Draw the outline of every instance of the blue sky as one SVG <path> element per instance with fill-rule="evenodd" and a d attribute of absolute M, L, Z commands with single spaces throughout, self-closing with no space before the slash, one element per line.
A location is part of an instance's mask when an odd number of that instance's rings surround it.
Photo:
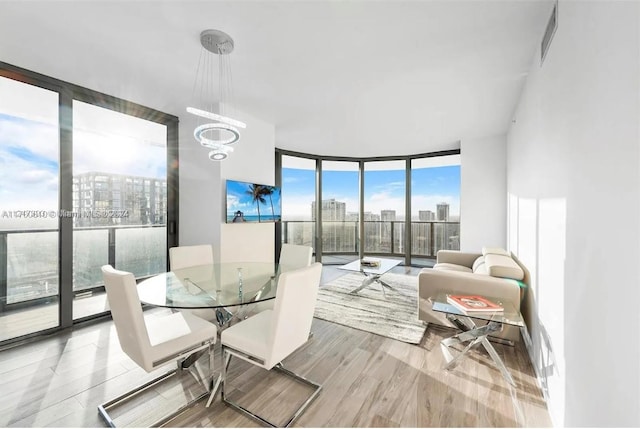
<path fill-rule="evenodd" d="M 412 173 L 412 213 L 416 217 L 419 210 L 436 210 L 436 203 L 445 202 L 450 203 L 450 215 L 459 216 L 460 184 L 460 165 L 425 168 L 413 168 Z M 382 209 L 396 210 L 397 215 L 404 215 L 405 170 L 377 170 L 375 171 L 365 171 L 365 211 L 379 214 Z M 283 173 L 283 188 L 282 192 L 283 208 L 283 219 L 311 219 L 311 202 L 314 198 L 315 172 L 311 170 L 284 168 Z M 323 190 L 323 199 L 333 198 L 347 203 L 347 212 L 358 212 L 358 171 L 325 171 L 322 176 Z"/>

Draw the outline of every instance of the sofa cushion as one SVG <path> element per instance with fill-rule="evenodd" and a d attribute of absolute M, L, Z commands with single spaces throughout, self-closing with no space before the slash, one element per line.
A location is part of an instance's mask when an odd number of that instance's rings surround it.
<path fill-rule="evenodd" d="M 474 261 L 472 269 L 473 273 L 476 274 L 488 275 L 484 258 L 484 256 L 480 256 Z"/>
<path fill-rule="evenodd" d="M 490 254 L 486 254 L 484 258 L 486 269 L 488 274 L 494 277 L 508 278 L 518 280 L 522 280 L 524 277 L 524 272 L 520 266 L 510 257 L 502 255 Z"/>
<path fill-rule="evenodd" d="M 457 271 L 462 272 L 473 273 L 472 272 L 471 268 L 470 268 L 460 265 L 449 263 L 438 263 L 434 265 L 433 269 L 437 270 L 450 271 Z"/>
<path fill-rule="evenodd" d="M 495 247 L 483 247 L 482 249 L 482 253 L 485 257 L 488 254 L 501 255 L 509 257 L 511 256 L 509 252 L 504 249 Z"/>

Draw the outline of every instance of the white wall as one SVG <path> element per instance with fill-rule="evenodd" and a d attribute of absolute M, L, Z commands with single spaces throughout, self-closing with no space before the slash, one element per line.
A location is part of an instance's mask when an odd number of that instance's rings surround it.
<path fill-rule="evenodd" d="M 525 263 L 532 275 L 532 286 L 524 302 L 534 315 L 529 328 L 533 343 L 530 350 L 533 363 L 547 391 L 549 409 L 555 426 L 640 426 L 640 345 L 639 327 L 640 195 L 639 105 L 640 83 L 639 40 L 640 4 L 636 2 L 575 2 L 559 1 L 557 30 L 544 63 L 540 67 L 539 52 L 534 60 L 507 139 L 508 237 L 509 248 Z"/>
<path fill-rule="evenodd" d="M 180 135 L 180 245 L 188 245 L 209 243 L 213 245 L 215 260 L 224 262 L 237 261 L 274 261 L 274 224 L 225 224 L 225 182 L 227 178 L 244 181 L 268 184 L 274 184 L 275 172 L 275 129 L 273 125 L 237 110 L 233 116 L 247 123 L 247 128 L 241 132 L 241 139 L 234 144 L 234 152 L 225 160 L 218 162 L 209 160 L 208 151 L 195 141 L 192 134 L 196 122 L 186 115 L 181 118 Z"/>
<path fill-rule="evenodd" d="M 224 206 L 220 208 L 220 163 L 210 161 L 208 157 L 208 150 L 200 145 L 193 137 L 193 128 L 197 122 L 185 114 L 181 118 L 180 124 L 179 147 L 179 245 L 213 244 L 214 248 L 219 247 L 220 239 L 220 228 Z"/>
<path fill-rule="evenodd" d="M 275 127 L 271 124 L 248 115 L 239 112 L 237 116 L 247 124 L 247 128 L 243 130 L 241 140 L 235 144 L 234 151 L 222 164 L 220 189 L 221 195 L 221 203 L 224 211 L 225 202 L 224 185 L 226 179 L 271 185 L 275 185 Z M 245 224 L 221 223 L 221 252 L 218 259 L 223 262 L 244 261 L 258 261 L 273 262 L 275 257 L 275 223 Z"/>
<path fill-rule="evenodd" d="M 506 247 L 506 135 L 477 139 L 466 139 L 461 141 L 461 188 L 460 207 L 461 251 L 479 252 L 483 246 L 498 247 Z"/>

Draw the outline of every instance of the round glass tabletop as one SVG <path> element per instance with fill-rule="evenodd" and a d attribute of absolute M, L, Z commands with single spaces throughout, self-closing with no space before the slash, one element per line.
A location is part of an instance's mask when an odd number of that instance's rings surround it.
<path fill-rule="evenodd" d="M 160 274 L 140 282 L 137 286 L 139 298 L 142 303 L 160 307 L 175 308 L 211 308 L 226 307 L 258 302 L 274 299 L 276 295 L 277 285 L 277 279 L 281 270 L 286 271 L 286 267 L 272 263 L 250 262 L 238 262 L 196 266 L 175 270 Z"/>

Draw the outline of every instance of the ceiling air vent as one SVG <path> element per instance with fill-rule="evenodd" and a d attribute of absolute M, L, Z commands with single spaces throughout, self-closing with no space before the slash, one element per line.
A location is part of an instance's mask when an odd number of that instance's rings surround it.
<path fill-rule="evenodd" d="M 557 0 L 554 5 L 543 36 L 541 44 L 541 65 L 542 65 L 549 48 L 557 27 L 557 9 L 558 5 Z"/>

